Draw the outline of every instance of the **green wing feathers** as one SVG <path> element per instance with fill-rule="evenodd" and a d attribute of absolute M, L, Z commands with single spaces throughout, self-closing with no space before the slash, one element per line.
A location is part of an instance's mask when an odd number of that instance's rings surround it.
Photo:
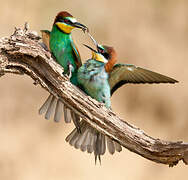
<path fill-rule="evenodd" d="M 42 37 L 42 41 L 45 46 L 45 48 L 49 51 L 50 51 L 50 47 L 49 43 L 50 41 L 50 31 L 48 30 L 41 30 Z M 80 54 L 77 48 L 73 42 L 71 42 L 71 44 L 75 57 L 76 64 L 78 68 L 81 67 L 82 64 Z"/>
<path fill-rule="evenodd" d="M 111 95 L 120 87 L 125 84 L 128 83 L 138 84 L 143 83 L 143 84 L 148 83 L 150 84 L 155 83 L 177 83 L 178 81 L 174 79 L 158 73 L 142 68 L 129 64 L 116 64 L 110 74 L 109 81 L 109 82 L 111 89 Z"/>
<path fill-rule="evenodd" d="M 76 59 L 75 57 L 76 64 L 78 68 L 81 67 L 82 64 L 80 54 L 75 44 L 72 42 L 71 45 L 74 52 Z"/>

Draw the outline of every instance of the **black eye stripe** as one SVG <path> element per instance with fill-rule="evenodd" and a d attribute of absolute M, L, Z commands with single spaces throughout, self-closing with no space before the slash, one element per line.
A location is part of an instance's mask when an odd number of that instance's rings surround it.
<path fill-rule="evenodd" d="M 70 20 L 66 19 L 64 19 L 63 22 L 65 22 L 67 24 L 72 24 L 72 22 Z"/>
<path fill-rule="evenodd" d="M 103 56 L 108 60 L 109 60 L 109 56 L 110 57 L 108 53 L 102 53 Z"/>
<path fill-rule="evenodd" d="M 99 52 L 102 53 L 104 53 L 104 49 L 100 48 L 102 47 L 97 47 Z"/>
<path fill-rule="evenodd" d="M 64 23 L 72 25 L 73 24 L 69 19 L 65 19 L 61 17 L 58 17 L 56 21 L 57 22 L 64 22 Z"/>
<path fill-rule="evenodd" d="M 63 18 L 61 17 L 57 17 L 56 22 L 62 22 L 63 20 Z"/>
<path fill-rule="evenodd" d="M 110 57 L 109 53 L 105 52 L 105 50 L 99 46 L 97 46 L 97 49 L 100 54 L 102 54 L 108 61 L 110 58 Z"/>

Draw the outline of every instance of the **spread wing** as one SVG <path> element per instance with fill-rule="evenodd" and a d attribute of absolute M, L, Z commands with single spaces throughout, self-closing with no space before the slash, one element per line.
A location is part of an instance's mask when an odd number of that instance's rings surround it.
<path fill-rule="evenodd" d="M 50 31 L 46 30 L 41 30 L 42 37 L 42 41 L 45 47 L 43 48 L 45 48 L 49 51 L 50 51 L 50 47 L 49 43 L 50 39 Z"/>
<path fill-rule="evenodd" d="M 120 87 L 125 84 L 128 83 L 138 84 L 143 83 L 143 84 L 148 83 L 150 84 L 155 83 L 177 83 L 178 81 L 174 79 L 152 71 L 138 67 L 135 66 L 130 64 L 116 64 L 113 68 L 110 74 L 109 78 L 109 82 L 111 89 L 111 95 Z"/>
<path fill-rule="evenodd" d="M 76 46 L 73 41 L 71 43 L 74 54 L 75 54 L 76 64 L 78 68 L 81 67 L 82 64 L 80 54 Z"/>

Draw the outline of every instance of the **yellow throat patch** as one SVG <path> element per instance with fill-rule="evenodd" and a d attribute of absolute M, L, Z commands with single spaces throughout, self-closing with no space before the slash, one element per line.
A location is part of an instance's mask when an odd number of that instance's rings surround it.
<path fill-rule="evenodd" d="M 64 32 L 68 34 L 70 34 L 72 30 L 72 29 L 76 28 L 75 27 L 68 25 L 64 23 L 57 22 L 56 25 Z"/>
<path fill-rule="evenodd" d="M 102 55 L 98 53 L 96 53 L 92 51 L 92 59 L 96 59 L 94 60 L 102 62 L 105 63 L 109 62 L 107 61 L 109 60 L 105 59 L 106 58 Z"/>

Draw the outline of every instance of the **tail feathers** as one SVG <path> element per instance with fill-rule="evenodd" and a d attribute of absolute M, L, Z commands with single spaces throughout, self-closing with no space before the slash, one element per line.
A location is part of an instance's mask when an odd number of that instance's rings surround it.
<path fill-rule="evenodd" d="M 114 141 L 115 148 L 117 152 L 121 152 L 122 150 L 122 149 L 121 145 L 117 142 Z"/>
<path fill-rule="evenodd" d="M 71 110 L 71 115 L 73 122 L 76 127 L 78 132 L 81 133 L 80 122 L 80 116 L 76 114 L 72 111 Z"/>
<path fill-rule="evenodd" d="M 92 153 L 95 149 L 94 144 L 95 141 L 96 143 L 96 137 L 97 137 L 95 132 L 94 134 L 95 129 L 92 129 L 90 133 L 89 132 L 89 136 L 90 142 L 88 143 L 87 150 L 88 153 Z"/>
<path fill-rule="evenodd" d="M 114 141 L 108 137 L 99 132 L 94 128 L 90 126 L 87 122 L 83 121 L 80 122 L 80 127 L 81 133 L 80 133 L 75 129 L 67 136 L 66 141 L 69 142 L 70 145 L 76 147 L 74 148 L 79 149 L 84 152 L 87 151 L 88 153 L 92 153 L 93 152 L 95 156 L 95 163 L 97 162 L 97 158 L 101 164 L 101 155 L 104 155 L 106 151 L 106 149 L 108 149 L 110 154 L 114 154 L 116 152 L 114 151 L 120 152 L 122 149 L 121 145 L 117 142 Z"/>
<path fill-rule="evenodd" d="M 45 115 L 45 119 L 49 120 L 51 116 L 55 111 L 56 103 L 57 103 L 57 99 L 53 96 L 51 101 L 49 105 Z"/>
<path fill-rule="evenodd" d="M 64 113 L 64 119 L 66 123 L 71 123 L 71 114 L 70 109 L 68 109 L 65 105 L 63 109 Z"/>
<path fill-rule="evenodd" d="M 54 121 L 57 122 L 58 122 L 62 119 L 63 111 L 64 104 L 59 100 L 57 100 L 57 102 L 54 116 Z"/>
<path fill-rule="evenodd" d="M 94 149 L 95 161 L 95 165 L 97 161 L 97 157 L 101 165 L 101 155 L 104 155 L 106 150 L 106 145 L 105 136 L 101 133 L 97 132 L 97 136 Z"/>
<path fill-rule="evenodd" d="M 112 140 L 108 137 L 106 137 L 107 141 L 107 147 L 109 151 L 109 153 L 113 155 L 115 152 L 115 146 Z"/>
<path fill-rule="evenodd" d="M 39 110 L 39 113 L 40 115 L 45 113 L 45 119 L 49 120 L 52 117 L 50 116 L 54 116 L 54 120 L 55 122 L 59 122 L 61 119 L 64 111 L 64 119 L 66 123 L 70 123 L 72 118 L 72 120 L 76 127 L 78 132 L 80 133 L 81 132 L 80 127 L 80 116 L 75 113 L 68 108 L 68 107 L 64 105 L 62 101 L 51 94 L 50 94 L 47 99 L 44 103 Z"/>
<path fill-rule="evenodd" d="M 44 103 L 39 110 L 39 113 L 40 115 L 46 112 L 51 102 L 53 96 L 54 95 L 50 94 Z"/>
<path fill-rule="evenodd" d="M 88 136 L 86 136 L 88 132 L 87 127 L 86 128 L 85 124 L 82 124 L 81 126 L 80 124 L 81 130 L 82 133 L 79 133 L 76 128 L 66 137 L 66 141 L 69 142 L 70 145 L 75 147 L 77 149 L 82 149 L 80 150 L 85 151 L 86 147 L 86 145 L 84 145 L 85 139 Z"/>

